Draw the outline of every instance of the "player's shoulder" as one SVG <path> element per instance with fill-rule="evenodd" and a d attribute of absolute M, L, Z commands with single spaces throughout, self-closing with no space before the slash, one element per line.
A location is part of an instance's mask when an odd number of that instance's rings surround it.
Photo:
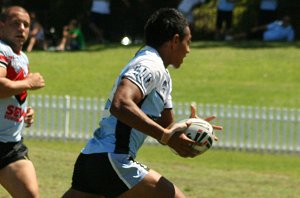
<path fill-rule="evenodd" d="M 140 50 L 137 54 L 135 63 L 139 65 L 143 66 L 150 69 L 151 70 L 156 71 L 163 70 L 161 71 L 165 70 L 165 68 L 162 60 L 158 52 L 153 48 L 149 46 L 145 46 L 144 48 Z"/>
<path fill-rule="evenodd" d="M 3 55 L 8 56 L 13 56 L 13 51 L 11 47 L 4 42 L 0 40 L 0 51 Z"/>

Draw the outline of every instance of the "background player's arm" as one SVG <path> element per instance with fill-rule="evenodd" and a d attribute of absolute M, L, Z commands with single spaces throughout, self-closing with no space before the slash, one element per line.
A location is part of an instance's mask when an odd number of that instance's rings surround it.
<path fill-rule="evenodd" d="M 34 73 L 30 74 L 23 80 L 13 81 L 7 78 L 6 79 L 7 72 L 6 68 L 0 66 L 0 98 L 6 98 L 11 96 L 16 95 L 22 92 L 23 91 L 30 89 L 36 89 L 44 87 L 45 85 L 43 78 L 39 73 Z"/>

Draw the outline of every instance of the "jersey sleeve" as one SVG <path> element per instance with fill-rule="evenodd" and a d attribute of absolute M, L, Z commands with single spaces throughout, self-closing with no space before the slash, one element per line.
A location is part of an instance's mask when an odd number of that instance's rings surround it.
<path fill-rule="evenodd" d="M 138 64 L 128 69 L 123 76 L 127 78 L 137 85 L 139 87 L 143 94 L 145 96 L 151 92 L 157 85 L 160 81 L 160 77 L 159 72 L 145 65 L 139 64 Z"/>
<path fill-rule="evenodd" d="M 2 67 L 7 68 L 8 64 L 8 60 L 6 56 L 0 51 L 0 67 Z"/>
<path fill-rule="evenodd" d="M 173 108 L 172 97 L 173 96 L 169 95 L 165 104 L 164 108 L 167 109 L 172 109 Z"/>

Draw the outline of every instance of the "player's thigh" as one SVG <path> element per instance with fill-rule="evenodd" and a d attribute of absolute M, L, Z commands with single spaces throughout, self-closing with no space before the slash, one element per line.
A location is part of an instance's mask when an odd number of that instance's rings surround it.
<path fill-rule="evenodd" d="M 13 195 L 13 197 L 33 197 L 38 196 L 38 184 L 35 170 L 33 165 L 31 161 L 26 159 L 21 159 L 23 160 L 18 160 L 12 163 L 11 163 L 2 169 L 0 171 L 0 182 L 7 191 Z"/>
<path fill-rule="evenodd" d="M 183 198 L 185 197 L 178 187 L 155 171 L 154 170 L 150 170 L 148 174 L 144 177 L 144 179 L 132 188 L 126 192 L 121 195 L 120 198 L 132 198 L 136 197 L 151 198 L 155 197 L 174 198 Z"/>

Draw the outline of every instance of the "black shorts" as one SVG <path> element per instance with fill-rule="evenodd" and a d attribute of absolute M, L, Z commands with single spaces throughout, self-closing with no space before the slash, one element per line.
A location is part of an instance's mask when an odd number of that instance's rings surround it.
<path fill-rule="evenodd" d="M 20 142 L 8 142 L 6 143 L 0 142 L 0 169 L 4 168 L 5 167 L 9 164 L 18 160 L 24 159 L 28 159 L 28 151 L 27 147 L 23 144 L 23 141 L 18 141 Z"/>
<path fill-rule="evenodd" d="M 233 12 L 231 11 L 224 11 L 218 10 L 217 12 L 216 27 L 219 29 L 221 29 L 223 25 L 224 21 L 225 23 L 225 27 L 226 29 L 230 29 L 232 25 L 232 18 Z"/>
<path fill-rule="evenodd" d="M 83 154 L 81 153 L 78 158 L 75 164 L 74 169 L 72 181 L 72 189 L 88 193 L 105 196 L 106 197 L 117 197 L 131 188 L 142 180 L 149 170 L 147 167 L 135 161 L 127 155 L 123 154 L 102 153 L 88 154 Z"/>

